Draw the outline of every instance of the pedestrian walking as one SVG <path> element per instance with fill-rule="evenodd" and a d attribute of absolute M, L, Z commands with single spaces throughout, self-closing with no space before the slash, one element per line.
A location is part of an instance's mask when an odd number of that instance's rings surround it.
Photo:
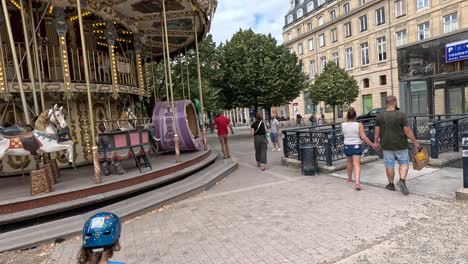
<path fill-rule="evenodd" d="M 299 114 L 297 114 L 296 117 L 297 126 L 302 126 L 302 119 L 303 119 L 301 115 Z"/>
<path fill-rule="evenodd" d="M 230 153 L 228 141 L 228 133 L 229 135 L 228 127 L 233 135 L 234 131 L 231 123 L 229 119 L 222 114 L 220 112 L 216 117 L 214 122 L 217 128 L 218 132 L 218 136 L 221 147 L 223 153 L 224 159 L 230 158 Z"/>
<path fill-rule="evenodd" d="M 376 119 L 374 134 L 374 141 L 376 145 L 381 147 L 383 151 L 384 161 L 389 184 L 385 188 L 395 192 L 395 187 L 394 182 L 395 174 L 394 167 L 396 161 L 399 165 L 399 174 L 400 178 L 397 184 L 401 192 L 406 195 L 410 193 L 406 185 L 406 180 L 409 167 L 408 138 L 414 143 L 416 149 L 419 149 L 420 146 L 415 137 L 410 127 L 405 114 L 397 110 L 397 100 L 395 96 L 388 96 L 386 99 L 386 111 L 380 114 Z"/>
<path fill-rule="evenodd" d="M 347 121 L 341 124 L 342 131 L 344 138 L 344 152 L 347 158 L 347 169 L 348 177 L 347 182 L 352 183 L 353 181 L 352 176 L 354 171 L 355 181 L 355 186 L 356 190 L 361 190 L 360 179 L 361 174 L 360 161 L 361 157 L 363 153 L 363 149 L 362 140 L 371 147 L 375 148 L 374 143 L 369 140 L 364 131 L 364 127 L 362 123 L 356 122 L 356 118 L 357 114 L 354 108 L 350 108 L 347 113 Z"/>
<path fill-rule="evenodd" d="M 113 257 L 113 253 L 120 250 L 119 240 L 121 232 L 121 222 L 119 217 L 112 213 L 102 212 L 94 215 L 87 220 L 82 231 L 82 246 L 78 256 L 78 264 L 125 264 L 122 262 L 109 261 Z"/>
<path fill-rule="evenodd" d="M 309 119 L 312 127 L 313 126 L 315 125 L 317 121 L 316 118 L 315 113 L 313 113 L 310 117 Z"/>
<path fill-rule="evenodd" d="M 266 168 L 267 160 L 267 143 L 268 145 L 266 134 L 267 130 L 267 126 L 263 120 L 263 117 L 258 111 L 255 116 L 256 120 L 251 126 L 251 134 L 254 138 L 255 158 L 258 166 L 263 172 Z"/>
<path fill-rule="evenodd" d="M 325 117 L 324 114 L 321 114 L 319 119 L 318 120 L 318 125 L 324 125 L 325 121 Z"/>
<path fill-rule="evenodd" d="M 277 119 L 275 114 L 273 114 L 270 123 L 270 138 L 273 145 L 273 150 L 271 151 L 281 151 L 280 145 L 279 142 L 280 128 L 280 124 L 278 120 Z"/>

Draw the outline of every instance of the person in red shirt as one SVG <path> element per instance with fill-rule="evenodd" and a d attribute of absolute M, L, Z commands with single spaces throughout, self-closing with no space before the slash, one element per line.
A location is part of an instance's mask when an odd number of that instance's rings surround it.
<path fill-rule="evenodd" d="M 221 146 L 222 151 L 224 156 L 224 159 L 230 158 L 230 155 L 228 143 L 228 133 L 229 135 L 228 126 L 231 131 L 232 134 L 234 134 L 233 127 L 228 118 L 221 114 L 218 114 L 216 117 L 214 122 L 217 128 L 218 132 L 218 136 Z"/>

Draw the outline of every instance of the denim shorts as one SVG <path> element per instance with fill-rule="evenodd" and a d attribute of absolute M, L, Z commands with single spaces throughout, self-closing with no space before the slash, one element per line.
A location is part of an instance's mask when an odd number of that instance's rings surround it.
<path fill-rule="evenodd" d="M 271 142 L 275 143 L 278 142 L 278 133 L 276 132 L 271 132 L 270 135 Z"/>
<path fill-rule="evenodd" d="M 362 144 L 357 144 L 355 145 L 344 145 L 344 153 L 347 157 L 351 157 L 356 155 L 357 156 L 361 156 L 363 153 L 363 148 Z"/>
<path fill-rule="evenodd" d="M 397 160 L 399 165 L 409 165 L 409 154 L 408 149 L 405 149 L 401 150 L 395 150 L 397 151 L 389 150 L 383 150 L 384 162 L 386 168 L 394 168 L 395 163 Z"/>

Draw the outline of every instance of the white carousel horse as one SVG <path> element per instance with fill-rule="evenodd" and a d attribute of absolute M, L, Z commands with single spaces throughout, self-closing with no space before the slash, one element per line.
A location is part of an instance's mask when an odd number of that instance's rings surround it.
<path fill-rule="evenodd" d="M 5 155 L 18 156 L 36 155 L 38 153 L 49 153 L 66 150 L 69 163 L 73 163 L 73 141 L 68 137 L 64 138 L 62 131 L 68 131 L 68 127 L 62 109 L 63 107 L 58 108 L 56 104 L 54 107 L 40 114 L 37 119 L 34 126 L 34 130 L 26 132 L 19 133 L 16 131 L 13 133 L 8 133 L 8 129 L 6 127 L 0 134 L 0 159 L 2 159 Z"/>

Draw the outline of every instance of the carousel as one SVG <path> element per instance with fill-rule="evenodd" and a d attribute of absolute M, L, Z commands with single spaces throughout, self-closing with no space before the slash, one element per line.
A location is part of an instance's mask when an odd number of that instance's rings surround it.
<path fill-rule="evenodd" d="M 48 207 L 93 196 L 150 182 L 157 178 L 193 165 L 212 156 L 206 142 L 203 101 L 200 67 L 197 72 L 199 98 L 174 98 L 171 61 L 175 55 L 193 50 L 199 63 L 198 44 L 208 32 L 217 4 L 217 0 L 76 0 L 1 0 L 2 10 L 0 17 L 0 172 L 0 223 L 14 221 L 14 215 L 39 208 L 46 211 Z M 163 70 L 158 72 L 156 65 L 164 65 Z M 154 80 L 162 80 L 159 86 Z M 166 87 L 161 92 L 157 87 Z"/>

